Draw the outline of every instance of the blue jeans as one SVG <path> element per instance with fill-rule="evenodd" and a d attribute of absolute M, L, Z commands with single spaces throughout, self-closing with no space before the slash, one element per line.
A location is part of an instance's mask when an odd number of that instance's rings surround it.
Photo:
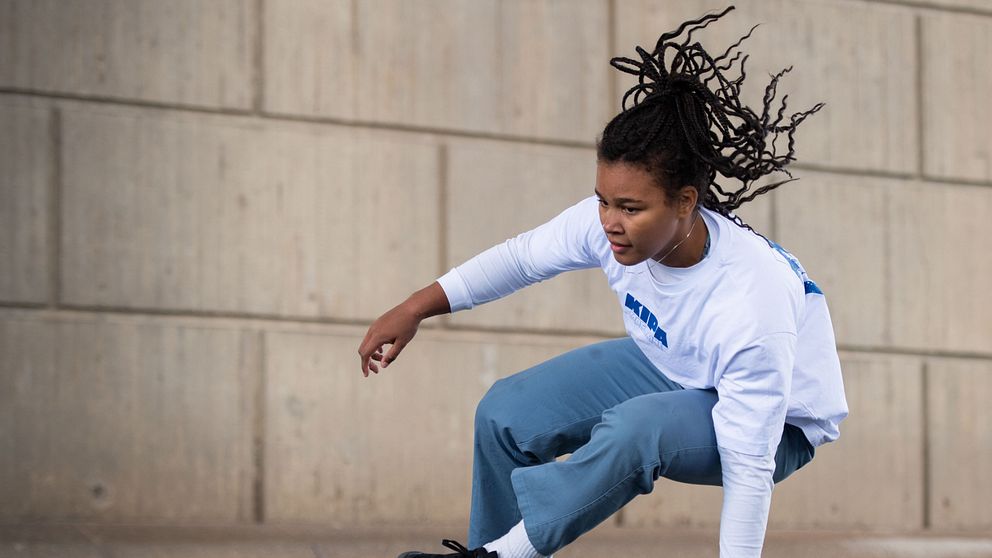
<path fill-rule="evenodd" d="M 715 389 L 687 389 L 668 378 L 653 365 L 628 336 L 580 347 L 494 383 L 476 409 L 472 494 L 468 547 L 475 548 L 500 537 L 522 519 L 529 539 L 538 552 L 548 557 L 609 517 L 637 495 L 650 493 L 658 476 L 689 484 L 722 485 L 722 477 L 711 412 L 718 398 Z M 810 461 L 815 452 L 800 428 L 786 423 L 775 459 L 774 482 L 779 482 Z M 556 457 L 570 453 L 566 460 L 555 461 Z"/>

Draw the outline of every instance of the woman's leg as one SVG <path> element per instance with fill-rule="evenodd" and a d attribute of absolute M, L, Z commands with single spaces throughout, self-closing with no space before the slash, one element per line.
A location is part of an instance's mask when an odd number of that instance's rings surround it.
<path fill-rule="evenodd" d="M 570 543 L 614 513 L 637 495 L 650 493 L 659 476 L 686 483 L 717 485 L 723 483 L 711 412 L 718 398 L 715 390 L 687 389 L 636 396 L 605 410 L 600 421 L 592 430 L 589 442 L 577 449 L 567 460 L 520 467 L 512 471 L 511 478 L 528 537 L 537 551 L 546 556 Z M 783 479 L 812 459 L 813 450 L 800 429 L 786 424 L 776 455 L 775 483 Z"/>
<path fill-rule="evenodd" d="M 494 383 L 479 404 L 476 410 L 472 494 L 468 547 L 475 548 L 502 536 L 522 519 L 511 481 L 511 473 L 514 469 L 554 462 L 555 457 L 575 451 L 588 442 L 593 427 L 602 420 L 604 411 L 638 395 L 684 389 L 656 369 L 629 337 L 591 344 L 568 352 Z"/>

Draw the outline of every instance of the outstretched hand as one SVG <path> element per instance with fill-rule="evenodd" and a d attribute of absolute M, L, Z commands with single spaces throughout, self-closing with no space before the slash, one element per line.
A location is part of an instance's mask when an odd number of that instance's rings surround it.
<path fill-rule="evenodd" d="M 422 320 L 435 315 L 450 312 L 450 307 L 446 294 L 437 280 L 414 293 L 403 302 L 382 315 L 371 324 L 358 350 L 361 360 L 363 375 L 368 378 L 369 370 L 375 373 L 379 372 L 377 361 L 384 369 L 394 360 L 414 336 Z M 393 345 L 385 355 L 382 348 L 385 343 Z"/>
<path fill-rule="evenodd" d="M 399 354 L 417 332 L 421 319 L 404 303 L 393 308 L 375 320 L 369 328 L 358 350 L 361 360 L 361 365 L 364 377 L 368 377 L 370 370 L 375 373 L 379 372 L 377 361 L 384 368 L 397 358 Z M 383 344 L 391 344 L 389 351 L 383 354 Z"/>

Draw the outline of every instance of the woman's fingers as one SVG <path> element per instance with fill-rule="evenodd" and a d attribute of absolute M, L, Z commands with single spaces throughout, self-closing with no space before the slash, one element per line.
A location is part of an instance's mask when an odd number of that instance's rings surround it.
<path fill-rule="evenodd" d="M 381 360 L 382 356 L 382 344 L 389 341 L 375 338 L 379 336 L 374 334 L 371 328 L 367 333 L 359 348 L 358 352 L 360 356 L 362 371 L 364 376 L 367 377 L 370 369 L 373 372 L 378 373 L 378 369 L 369 359 Z"/>
<path fill-rule="evenodd" d="M 363 376 L 367 377 L 368 373 L 367 364 L 368 359 L 365 352 L 369 339 L 372 330 L 368 330 L 366 334 L 358 349 L 358 353 L 360 358 L 360 363 L 362 370 Z"/>
<path fill-rule="evenodd" d="M 382 359 L 384 358 L 381 347 L 375 351 L 375 353 L 370 356 L 371 359 L 381 363 Z M 374 373 L 378 374 L 379 368 L 375 362 L 368 361 L 368 368 Z M 386 367 L 383 363 L 382 368 Z"/>
<path fill-rule="evenodd" d="M 379 373 L 379 368 L 370 360 L 381 361 L 383 357 L 382 347 L 381 343 L 376 349 L 374 345 L 359 350 L 362 366 L 363 375 L 367 377 L 370 371 L 374 373 Z M 374 347 L 374 353 L 372 351 Z"/>
<path fill-rule="evenodd" d="M 392 345 L 389 351 L 382 360 L 382 364 L 383 368 L 387 367 L 391 362 L 395 360 L 398 355 L 408 343 L 409 339 L 397 339 Z"/>
<path fill-rule="evenodd" d="M 363 376 L 367 377 L 370 370 L 377 373 L 377 369 L 374 368 L 370 359 L 374 358 L 381 353 L 381 348 L 376 348 L 373 344 L 372 346 L 360 348 L 359 351 Z"/>
<path fill-rule="evenodd" d="M 369 372 L 378 373 L 380 368 L 385 368 L 395 359 L 415 334 L 420 320 L 413 314 L 398 306 L 378 318 L 369 328 L 359 347 L 359 352 L 363 374 L 367 377 Z M 384 351 L 385 344 L 392 345 L 388 351 Z"/>

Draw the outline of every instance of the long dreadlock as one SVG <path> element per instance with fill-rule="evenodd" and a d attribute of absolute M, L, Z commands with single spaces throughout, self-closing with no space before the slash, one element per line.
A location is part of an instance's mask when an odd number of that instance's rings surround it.
<path fill-rule="evenodd" d="M 695 187 L 704 206 L 768 240 L 731 212 L 742 204 L 795 179 L 785 166 L 794 159 L 793 135 L 798 124 L 825 104 L 819 103 L 807 111 L 793 114 L 788 125 L 781 124 L 788 94 L 783 97 L 774 121 L 770 121 L 770 105 L 775 95 L 778 81 L 792 66 L 774 75 L 765 90 L 763 112 L 760 117 L 739 101 L 740 86 L 746 76 L 744 68 L 748 55 L 742 57 L 739 78 L 730 81 L 723 75 L 741 55 L 739 51 L 728 60 L 730 53 L 749 37 L 758 24 L 714 60 L 698 42 L 689 44 L 693 32 L 706 26 L 735 8 L 732 4 L 718 15 L 708 14 L 698 19 L 683 22 L 676 31 L 662 34 L 651 54 L 639 46 L 635 47 L 642 61 L 621 57 L 612 58 L 609 63 L 620 71 L 638 76 L 638 83 L 624 94 L 621 104 L 622 111 L 607 124 L 597 144 L 597 156 L 600 161 L 633 163 L 644 167 L 665 190 L 669 201 L 674 201 L 677 192 L 684 184 Z M 759 187 L 747 195 L 753 181 L 774 171 L 784 171 L 791 179 Z M 715 180 L 717 172 L 728 178 L 737 178 L 744 183 L 739 190 L 726 192 Z M 788 132 L 788 154 L 776 155 L 774 140 L 780 132 Z M 688 26 L 692 26 L 682 44 L 673 41 Z M 670 67 L 666 67 L 666 53 L 674 50 Z M 714 91 L 707 86 L 715 78 L 720 86 Z M 628 109 L 627 102 L 632 95 L 634 104 Z M 730 119 L 742 121 L 736 127 Z"/>

